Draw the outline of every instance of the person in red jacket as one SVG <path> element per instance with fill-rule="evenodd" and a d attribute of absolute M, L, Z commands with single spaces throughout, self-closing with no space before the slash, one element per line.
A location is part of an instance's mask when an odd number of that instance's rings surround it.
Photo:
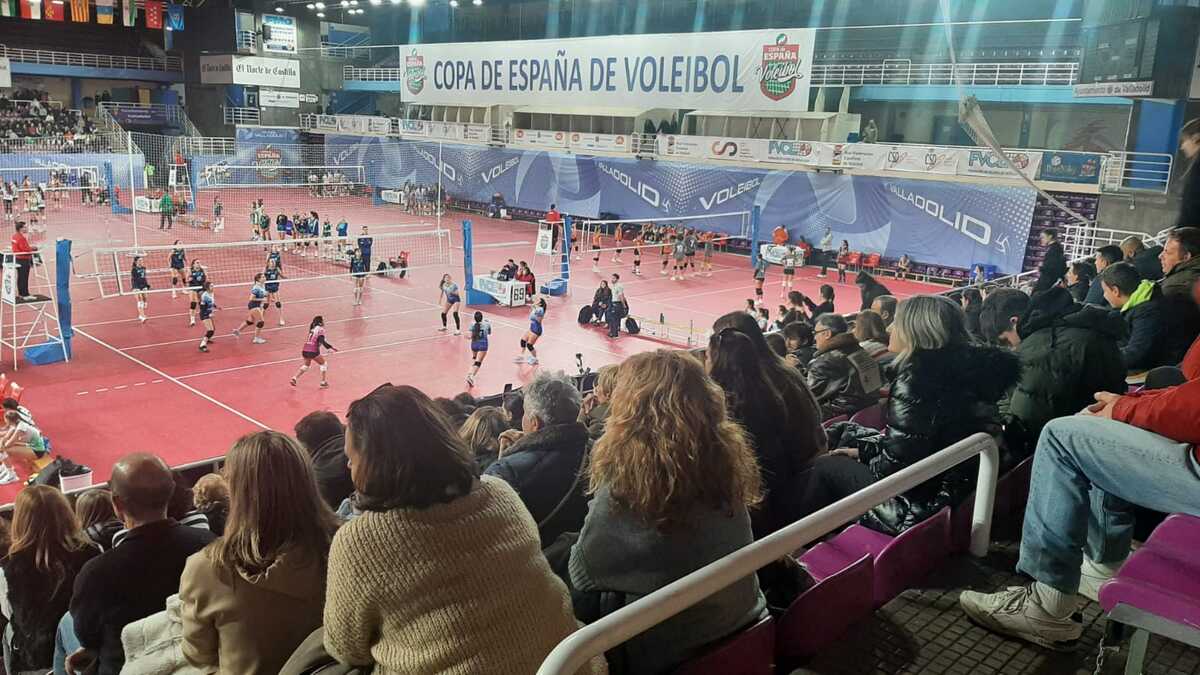
<path fill-rule="evenodd" d="M 21 300 L 30 300 L 34 299 L 29 290 L 29 277 L 33 262 L 33 253 L 37 251 L 37 247 L 31 246 L 25 236 L 26 224 L 23 220 L 15 223 L 15 231 L 11 238 L 11 249 L 14 255 L 18 267 L 17 294 Z"/>
<path fill-rule="evenodd" d="M 520 281 L 525 282 L 526 303 L 530 303 L 534 301 L 536 294 L 536 281 L 533 273 L 525 261 L 521 261 L 517 272 L 514 277 L 516 281 Z"/>
<path fill-rule="evenodd" d="M 1034 578 L 1034 584 L 989 594 L 963 591 L 959 604 L 971 619 L 988 629 L 1048 647 L 1062 646 L 1080 637 L 1082 626 L 1073 616 L 1080 605 L 1079 596 L 1095 600 L 1100 585 L 1114 575 L 1129 553 L 1134 524 L 1133 505 L 1168 513 L 1182 512 L 1200 517 L 1200 385 L 1200 342 L 1197 338 L 1180 366 L 1187 381 L 1171 388 L 1118 395 L 1110 392 L 1095 393 L 1096 401 L 1079 414 L 1051 421 L 1043 430 L 1035 454 L 1029 500 L 1026 508 L 1018 569 Z"/>

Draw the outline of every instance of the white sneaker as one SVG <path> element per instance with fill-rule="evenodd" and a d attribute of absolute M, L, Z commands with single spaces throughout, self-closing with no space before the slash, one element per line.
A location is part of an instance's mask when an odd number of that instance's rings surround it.
<path fill-rule="evenodd" d="M 1085 556 L 1081 565 L 1078 594 L 1094 602 L 1098 602 L 1098 594 L 1100 587 L 1114 576 L 1119 571 L 1120 565 L 1113 566 L 1096 564 Z"/>
<path fill-rule="evenodd" d="M 194 327 L 195 325 L 195 319 L 193 318 L 189 320 L 189 327 Z"/>
<path fill-rule="evenodd" d="M 475 381 L 473 375 L 469 374 L 466 377 L 466 381 L 468 385 L 468 387 L 474 387 Z"/>
<path fill-rule="evenodd" d="M 283 318 L 280 318 L 278 322 L 279 327 L 280 326 L 284 326 L 285 324 L 285 322 Z"/>
<path fill-rule="evenodd" d="M 1000 592 L 988 594 L 969 591 L 960 593 L 959 605 L 972 621 L 989 630 L 1020 639 L 1055 650 L 1070 650 L 1082 634 L 1082 623 L 1069 618 L 1061 619 L 1051 616 L 1033 600 L 1031 587 L 1010 587 Z"/>
<path fill-rule="evenodd" d="M 526 363 L 529 365 L 536 365 L 538 364 L 538 360 L 535 356 L 530 356 L 526 359 Z"/>
<path fill-rule="evenodd" d="M 10 471 L 6 471 L 4 472 L 0 472 L 0 485 L 10 484 L 19 481 L 19 477 Z"/>
<path fill-rule="evenodd" d="M 139 322 L 143 323 L 148 319 L 143 315 L 142 315 L 138 317 L 139 321 Z"/>
<path fill-rule="evenodd" d="M 444 326 L 439 328 L 438 327 L 438 332 L 447 332 L 448 328 Z"/>
<path fill-rule="evenodd" d="M 453 332 L 453 335 L 458 336 L 462 335 L 461 334 L 461 330 L 457 329 Z"/>
<path fill-rule="evenodd" d="M 255 337 L 252 341 L 253 344 L 264 344 L 268 341 L 266 339 L 259 337 Z"/>

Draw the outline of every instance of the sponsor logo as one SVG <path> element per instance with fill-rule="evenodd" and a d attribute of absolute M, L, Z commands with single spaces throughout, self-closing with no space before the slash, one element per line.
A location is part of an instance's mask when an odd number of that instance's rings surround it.
<path fill-rule="evenodd" d="M 787 43 L 787 33 L 781 33 L 777 36 L 775 44 L 763 46 L 760 82 L 760 89 L 765 96 L 774 101 L 780 101 L 791 95 L 796 89 L 797 82 L 801 76 L 800 45 Z"/>
<path fill-rule="evenodd" d="M 412 95 L 419 95 L 424 88 L 426 80 L 426 70 L 423 56 L 419 55 L 414 49 L 411 54 L 405 57 L 405 84 L 407 89 Z"/>
<path fill-rule="evenodd" d="M 660 208 L 664 210 L 669 210 L 670 206 L 669 200 L 662 200 L 661 193 L 653 187 L 639 180 L 634 179 L 624 172 L 617 168 L 604 163 L 599 163 L 598 167 L 602 172 L 633 193 L 643 201 L 655 208 Z"/>
<path fill-rule="evenodd" d="M 449 180 L 453 182 L 457 182 L 457 170 L 451 165 L 444 161 L 439 163 L 438 159 L 431 153 L 427 150 L 421 147 L 417 147 L 416 152 L 429 163 L 436 168 Z"/>
<path fill-rule="evenodd" d="M 1008 168 L 1002 158 L 993 152 L 989 151 L 972 150 L 968 156 L 968 164 L 970 168 L 982 168 L 1000 170 Z M 1028 168 L 1031 162 L 1030 156 L 1023 152 L 1005 153 L 1013 168 L 1022 171 Z"/>
<path fill-rule="evenodd" d="M 706 198 L 702 196 L 700 197 L 701 205 L 705 211 L 709 211 L 715 206 L 721 205 L 743 194 L 755 189 L 761 185 L 761 178 L 754 178 L 754 179 L 723 188 L 716 191 Z"/>
<path fill-rule="evenodd" d="M 279 167 L 282 162 L 282 156 L 281 151 L 269 145 L 256 149 L 255 160 L 256 171 L 259 177 L 269 180 L 273 180 L 278 177 Z"/>
<path fill-rule="evenodd" d="M 783 141 L 770 141 L 768 149 L 769 156 L 774 157 L 789 157 L 801 159 L 806 159 L 813 155 L 814 147 L 811 143 L 805 142 Z M 835 153 L 840 154 L 841 150 L 841 146 L 836 146 Z"/>
<path fill-rule="evenodd" d="M 484 171 L 479 174 L 485 184 L 489 184 L 520 163 L 520 157 L 514 157 L 505 160 L 504 162 Z"/>
<path fill-rule="evenodd" d="M 930 216 L 934 217 L 947 226 L 985 246 L 991 244 L 992 228 L 988 223 L 961 211 L 956 211 L 952 219 L 947 218 L 945 206 L 931 198 L 904 189 L 893 184 L 888 184 L 888 190 L 897 197 Z"/>
<path fill-rule="evenodd" d="M 733 157 L 737 156 L 739 147 L 737 144 L 731 141 L 724 141 L 718 140 L 713 142 L 711 149 L 713 155 L 718 156 L 726 156 Z"/>
<path fill-rule="evenodd" d="M 939 154 L 932 150 L 927 151 L 923 159 L 925 165 L 928 169 L 932 169 L 938 165 L 940 159 Z"/>

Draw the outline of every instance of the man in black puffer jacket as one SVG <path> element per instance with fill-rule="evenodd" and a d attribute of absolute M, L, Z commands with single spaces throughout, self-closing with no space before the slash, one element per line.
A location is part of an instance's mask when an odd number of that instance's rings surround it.
<path fill-rule="evenodd" d="M 524 414 L 521 422 L 523 434 L 519 440 L 501 454 L 497 461 L 486 469 L 485 474 L 502 478 L 514 488 L 537 524 L 543 548 L 553 543 L 563 532 L 579 532 L 587 512 L 586 481 L 586 461 L 589 438 L 587 428 L 577 421 L 581 403 L 580 395 L 571 380 L 561 373 L 551 374 L 543 371 L 530 383 L 524 387 Z"/>
<path fill-rule="evenodd" d="M 845 415 L 849 415 L 872 405 L 877 401 L 883 382 L 878 362 L 863 350 L 853 335 L 845 318 L 837 314 L 823 314 L 817 319 L 813 333 L 815 340 L 816 353 L 808 367 L 807 384 L 821 407 L 823 420 Z"/>
<path fill-rule="evenodd" d="M 297 422 L 294 428 L 295 435 L 312 460 L 319 491 L 324 500 L 335 511 L 354 490 L 345 452 L 345 429 L 338 417 L 329 411 L 316 411 L 307 415 Z"/>
<path fill-rule="evenodd" d="M 1006 446 L 1005 469 L 1032 453 L 1043 426 L 1052 419 L 1075 414 L 1094 401 L 1093 394 L 1099 391 L 1119 391 L 1125 387 L 1125 373 L 1119 345 L 1127 333 L 1124 321 L 1115 313 L 1093 306 L 1076 304 L 1066 289 L 1052 288 L 1031 298 L 1018 289 L 1000 289 L 989 294 L 983 305 L 981 324 L 985 340 L 1014 348 L 1022 364 L 1021 377 L 1010 398 L 1009 411 L 1011 418 L 1005 429 Z"/>

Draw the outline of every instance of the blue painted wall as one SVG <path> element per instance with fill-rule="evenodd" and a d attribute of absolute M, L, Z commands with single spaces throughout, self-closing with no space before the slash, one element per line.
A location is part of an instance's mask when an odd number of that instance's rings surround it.
<path fill-rule="evenodd" d="M 160 82 L 183 82 L 183 73 L 135 69 L 102 68 L 25 63 L 13 61 L 11 65 L 13 74 L 75 78 L 120 79 Z"/>

